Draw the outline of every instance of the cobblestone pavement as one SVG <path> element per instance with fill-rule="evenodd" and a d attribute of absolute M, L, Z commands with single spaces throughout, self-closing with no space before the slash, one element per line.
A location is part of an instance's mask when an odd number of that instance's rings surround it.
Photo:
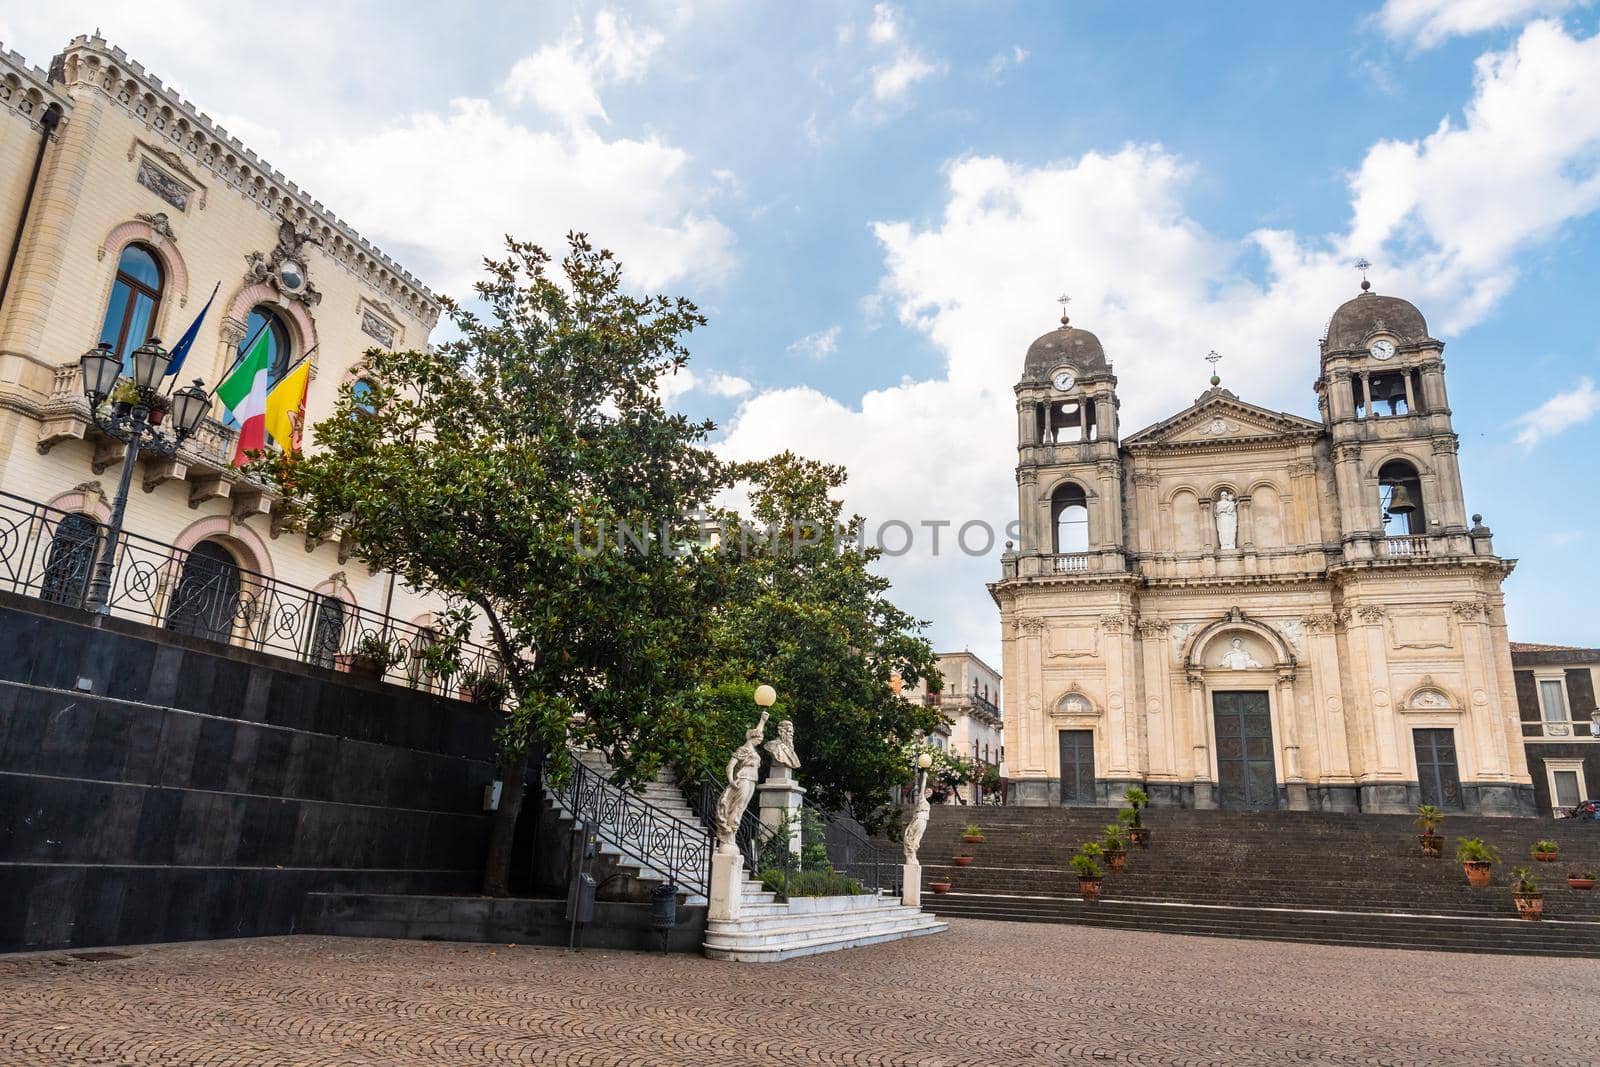
<path fill-rule="evenodd" d="M 86 962 L 61 953 L 0 957 L 0 1065 L 69 1064 L 255 1065 L 524 1064 L 1057 1064 L 1096 1060 L 1142 1063 L 1594 1063 L 1600 1056 L 1600 971 L 1593 961 L 1369 950 L 957 920 L 947 934 L 768 966 L 719 963 L 696 957 L 331 938 L 291 937 L 122 949 L 132 958 Z"/>

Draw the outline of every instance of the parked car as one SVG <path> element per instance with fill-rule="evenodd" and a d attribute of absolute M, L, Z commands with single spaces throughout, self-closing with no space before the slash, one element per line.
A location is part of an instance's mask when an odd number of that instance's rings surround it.
<path fill-rule="evenodd" d="M 1563 812 L 1559 817 L 1591 821 L 1600 821 L 1600 800 L 1589 799 L 1582 801 Z"/>

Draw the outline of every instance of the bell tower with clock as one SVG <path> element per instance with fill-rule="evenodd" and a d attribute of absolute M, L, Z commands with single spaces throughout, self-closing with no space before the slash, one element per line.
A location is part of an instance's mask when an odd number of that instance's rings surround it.
<path fill-rule="evenodd" d="M 1335 310 L 1322 345 L 1321 372 L 1316 388 L 1322 421 L 1328 426 L 1344 557 L 1349 560 L 1370 559 L 1410 544 L 1425 552 L 1427 543 L 1406 538 L 1460 538 L 1465 552 L 1468 527 L 1457 455 L 1458 441 L 1453 430 L 1444 379 L 1443 343 L 1430 337 L 1425 320 L 1416 307 L 1403 299 L 1376 294 L 1364 277 L 1360 294 Z"/>
<path fill-rule="evenodd" d="M 1120 571 L 1125 541 L 1116 378 L 1096 335 L 1073 326 L 1063 312 L 1059 327 L 1035 340 L 1027 352 L 1023 373 L 1015 388 L 1018 417 L 1019 542 L 1016 551 L 1020 573 L 1031 575 L 1085 571 Z"/>

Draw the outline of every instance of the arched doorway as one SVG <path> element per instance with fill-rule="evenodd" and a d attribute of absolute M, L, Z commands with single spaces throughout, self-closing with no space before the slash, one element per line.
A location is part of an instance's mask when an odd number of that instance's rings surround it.
<path fill-rule="evenodd" d="M 100 529 L 99 524 L 89 517 L 80 513 L 73 513 L 63 517 L 57 524 L 49 545 L 40 584 L 40 598 L 53 603 L 76 606 L 82 603 L 94 564 Z"/>
<path fill-rule="evenodd" d="M 217 542 L 207 540 L 195 545 L 185 560 L 167 615 L 167 627 L 174 632 L 222 642 L 230 641 L 239 607 L 241 579 L 239 567 L 227 549 Z"/>
<path fill-rule="evenodd" d="M 318 594 L 309 641 L 309 661 L 315 665 L 327 668 L 335 667 L 335 657 L 342 645 L 345 620 L 345 606 L 342 600 L 331 594 Z"/>

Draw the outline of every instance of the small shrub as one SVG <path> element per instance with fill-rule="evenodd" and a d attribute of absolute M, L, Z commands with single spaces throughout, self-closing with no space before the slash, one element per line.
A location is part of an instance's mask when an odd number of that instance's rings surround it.
<path fill-rule="evenodd" d="M 1071 859 L 1070 863 L 1072 868 L 1081 879 L 1091 879 L 1103 877 L 1096 861 L 1098 851 L 1092 855 L 1081 849 Z M 1097 850 L 1099 846 L 1094 846 Z"/>
<path fill-rule="evenodd" d="M 1125 847 L 1126 833 L 1121 823 L 1107 824 L 1103 829 L 1101 847 L 1107 855 L 1124 851 Z"/>
<path fill-rule="evenodd" d="M 1417 809 L 1415 824 L 1426 834 L 1432 834 L 1444 823 L 1444 814 L 1436 805 L 1424 804 Z"/>
<path fill-rule="evenodd" d="M 1531 871 L 1525 867 L 1520 867 L 1513 870 L 1513 892 L 1518 895 L 1527 896 L 1533 896 L 1542 895 Z"/>
<path fill-rule="evenodd" d="M 1560 846 L 1558 842 L 1547 839 L 1535 842 L 1531 847 L 1530 854 L 1544 853 L 1549 854 L 1559 854 L 1560 850 Z"/>
<path fill-rule="evenodd" d="M 1567 870 L 1567 877 L 1571 879 L 1592 879 L 1594 876 L 1592 868 L 1585 864 L 1581 863 L 1577 863 L 1569 866 Z"/>
<path fill-rule="evenodd" d="M 983 837 L 981 829 L 976 823 L 968 823 L 963 830 L 963 835 L 971 837 Z"/>
<path fill-rule="evenodd" d="M 791 898 L 848 895 L 856 895 L 863 892 L 861 885 L 856 879 L 831 869 L 827 870 L 794 871 L 789 874 L 786 887 L 781 868 L 762 872 L 760 876 L 763 888 L 769 892 L 784 893 Z"/>
<path fill-rule="evenodd" d="M 1481 862 L 1496 863 L 1500 861 L 1500 857 L 1496 849 L 1479 838 L 1458 838 L 1456 848 L 1456 858 L 1463 863 Z"/>

